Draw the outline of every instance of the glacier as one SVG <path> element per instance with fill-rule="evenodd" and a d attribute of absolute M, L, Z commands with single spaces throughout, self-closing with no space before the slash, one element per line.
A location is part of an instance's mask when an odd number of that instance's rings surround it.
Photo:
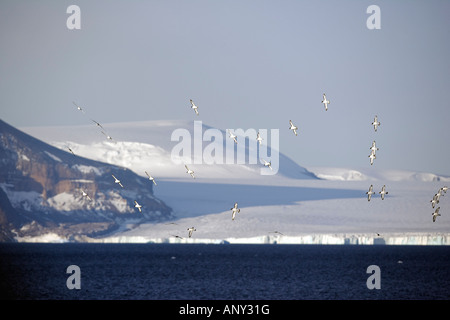
<path fill-rule="evenodd" d="M 432 222 L 430 201 L 439 188 L 450 182 L 450 177 L 424 172 L 414 172 L 397 169 L 381 170 L 373 167 L 355 168 L 313 167 L 304 168 L 291 161 L 280 162 L 280 172 L 273 176 L 260 176 L 258 168 L 250 165 L 192 165 L 197 175 L 195 180 L 185 173 L 185 167 L 171 162 L 170 150 L 173 145 L 169 138 L 171 131 L 178 127 L 189 129 L 189 123 L 181 121 L 162 122 L 152 121 L 143 122 L 106 124 L 117 139 L 116 144 L 105 141 L 103 136 L 96 134 L 95 127 L 87 127 L 80 130 L 73 128 L 57 134 L 61 128 L 26 128 L 28 132 L 62 149 L 70 141 L 71 148 L 79 155 L 126 167 L 144 177 L 147 169 L 155 178 L 158 184 L 154 188 L 154 196 L 170 205 L 173 210 L 173 224 L 157 223 L 143 223 L 122 227 L 111 235 L 96 238 L 78 237 L 75 241 L 115 243 L 196 243 L 309 244 L 400 245 L 449 245 L 450 220 L 447 215 L 450 207 L 449 193 L 440 198 L 441 215 L 436 222 Z M 230 208 L 237 201 L 242 211 L 231 221 Z M 369 203 L 365 194 L 370 184 L 374 185 L 375 194 Z M 384 184 L 389 193 L 383 201 L 378 193 Z M 192 238 L 188 238 L 186 229 L 194 225 L 197 230 Z M 75 140 L 72 135 L 64 135 L 71 131 L 84 133 Z M 276 229 L 284 235 L 274 234 Z"/>
<path fill-rule="evenodd" d="M 270 235 L 266 235 L 244 238 L 213 238 L 209 239 L 205 238 L 184 238 L 182 239 L 174 237 L 160 238 L 154 238 L 143 236 L 114 236 L 97 239 L 84 237 L 79 237 L 80 242 L 99 243 L 124 243 L 147 244 L 165 244 L 169 243 L 174 244 L 257 244 L 302 245 L 450 245 L 450 233 L 434 234 L 426 234 L 413 233 L 409 234 L 391 234 L 383 236 L 375 236 L 367 234 L 315 234 L 296 236 Z M 19 242 L 44 242 L 63 243 L 70 242 L 66 238 L 50 233 L 34 237 L 15 238 Z"/>

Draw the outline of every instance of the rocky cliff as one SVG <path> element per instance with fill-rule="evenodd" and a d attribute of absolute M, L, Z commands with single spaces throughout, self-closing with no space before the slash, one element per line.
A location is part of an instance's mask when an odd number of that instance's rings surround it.
<path fill-rule="evenodd" d="M 8 241 L 18 236 L 23 237 L 36 235 L 48 232 L 56 233 L 65 237 L 69 240 L 79 235 L 92 235 L 108 233 L 118 227 L 146 222 L 166 220 L 172 218 L 172 210 L 153 195 L 153 184 L 148 180 L 125 168 L 87 159 L 49 145 L 18 130 L 0 120 L 0 241 Z M 135 199 L 142 207 L 142 213 L 134 205 Z M 123 187 L 116 183 L 112 175 L 119 179 Z M 83 192 L 88 195 L 83 197 Z"/>

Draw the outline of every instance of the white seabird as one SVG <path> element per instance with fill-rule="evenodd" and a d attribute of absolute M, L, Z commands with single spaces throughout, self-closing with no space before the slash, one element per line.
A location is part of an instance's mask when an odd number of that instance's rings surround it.
<path fill-rule="evenodd" d="M 378 122 L 378 119 L 376 114 L 374 120 L 372 124 L 374 127 L 375 132 L 377 132 L 377 130 L 378 126 L 382 125 L 380 124 L 382 123 Z"/>
<path fill-rule="evenodd" d="M 113 140 L 111 136 L 110 136 L 106 133 L 103 131 L 101 131 L 103 135 L 104 134 L 106 137 L 106 138 L 112 141 Z"/>
<path fill-rule="evenodd" d="M 89 196 L 85 191 L 81 189 L 82 193 L 82 196 L 88 199 L 88 200 L 92 200 Z"/>
<path fill-rule="evenodd" d="M 384 184 L 380 192 L 378 193 L 381 194 L 381 199 L 384 200 L 386 194 L 387 196 L 388 192 L 386 191 L 386 187 Z"/>
<path fill-rule="evenodd" d="M 284 235 L 284 234 L 276 230 L 274 231 L 268 232 L 270 233 L 274 233 L 282 235 Z"/>
<path fill-rule="evenodd" d="M 186 171 L 187 169 L 186 173 L 189 173 L 192 177 L 193 178 L 195 179 L 194 172 L 194 171 L 188 168 L 187 165 L 185 165 Z"/>
<path fill-rule="evenodd" d="M 157 185 L 155 180 L 146 170 L 145 172 L 151 182 L 152 181 L 154 184 L 155 185 Z"/>
<path fill-rule="evenodd" d="M 372 166 L 375 158 L 376 160 L 376 156 L 374 152 L 372 151 L 370 155 L 368 156 L 370 159 L 370 163 Z"/>
<path fill-rule="evenodd" d="M 238 143 L 237 140 L 237 136 L 232 133 L 231 130 L 228 129 L 229 135 L 229 137 L 233 139 L 236 144 Z"/>
<path fill-rule="evenodd" d="M 198 108 L 194 103 L 192 99 L 190 99 L 191 107 L 195 112 L 197 116 L 199 115 Z"/>
<path fill-rule="evenodd" d="M 134 199 L 135 207 L 138 208 L 139 212 L 142 212 L 141 208 L 143 207 L 135 200 Z"/>
<path fill-rule="evenodd" d="M 376 193 L 373 191 L 373 185 L 370 185 L 368 193 L 367 191 L 366 193 L 368 196 L 368 201 L 369 201 L 371 200 L 371 196 Z"/>
<path fill-rule="evenodd" d="M 236 219 L 235 218 L 236 213 L 239 213 L 240 211 L 239 207 L 238 209 L 238 204 L 236 201 L 234 205 L 230 210 L 232 210 L 232 220 Z"/>
<path fill-rule="evenodd" d="M 376 155 L 376 151 L 380 149 L 376 147 L 376 143 L 375 139 L 372 143 L 372 145 L 370 149 L 373 154 L 374 152 L 374 155 Z"/>
<path fill-rule="evenodd" d="M 437 200 L 439 201 L 441 196 L 443 195 L 442 192 L 443 192 L 441 188 L 440 188 L 436 194 L 435 195 Z"/>
<path fill-rule="evenodd" d="M 83 113 L 85 113 L 85 111 L 79 106 L 74 102 L 73 103 L 77 108 L 77 109 Z"/>
<path fill-rule="evenodd" d="M 293 130 L 294 133 L 297 137 L 297 131 L 295 130 L 298 130 L 298 127 L 293 124 L 291 120 L 289 120 L 290 126 L 290 128 L 288 129 Z"/>
<path fill-rule="evenodd" d="M 323 98 L 322 103 L 324 104 L 325 108 L 326 112 L 328 108 L 328 104 L 330 104 L 330 102 L 331 101 L 327 100 L 326 95 L 327 94 L 323 93 Z"/>
<path fill-rule="evenodd" d="M 257 143 L 258 141 L 260 146 L 261 144 L 263 139 L 260 135 L 260 133 L 258 130 L 257 135 L 257 139 L 256 137 Z"/>
<path fill-rule="evenodd" d="M 189 232 L 188 234 L 189 236 L 190 239 L 194 230 L 195 231 L 197 230 L 193 227 L 191 227 L 187 229 Z"/>
<path fill-rule="evenodd" d="M 430 200 L 432 207 L 433 208 L 435 208 L 435 205 L 438 204 L 439 204 L 439 199 L 437 199 L 437 194 L 434 195 L 432 200 Z"/>
<path fill-rule="evenodd" d="M 67 146 L 67 149 L 75 156 L 74 152 L 73 151 L 70 147 Z"/>
<path fill-rule="evenodd" d="M 437 217 L 437 216 L 441 216 L 441 214 L 439 214 L 440 207 L 439 207 L 434 211 L 436 212 L 432 213 L 433 218 L 433 222 L 435 222 Z"/>
<path fill-rule="evenodd" d="M 103 129 L 104 129 L 102 125 L 96 121 L 92 119 L 90 120 L 93 122 L 99 127 Z"/>
<path fill-rule="evenodd" d="M 267 162 L 266 160 L 262 159 L 260 160 L 263 160 L 264 164 L 264 166 L 269 167 L 272 171 L 271 162 L 272 161 Z"/>
<path fill-rule="evenodd" d="M 122 185 L 120 180 L 118 179 L 113 175 L 112 176 L 114 179 L 116 184 L 119 184 L 123 189 L 123 185 Z"/>

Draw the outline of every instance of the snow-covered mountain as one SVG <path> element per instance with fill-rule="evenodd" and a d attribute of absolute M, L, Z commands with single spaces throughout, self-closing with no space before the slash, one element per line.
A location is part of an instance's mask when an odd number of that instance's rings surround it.
<path fill-rule="evenodd" d="M 172 210 L 153 194 L 153 184 L 148 180 L 137 175 L 125 167 L 87 159 L 47 144 L 20 131 L 0 120 L 0 221 L 2 233 L 2 240 L 9 240 L 16 235 L 21 237 L 32 236 L 51 231 L 68 238 L 78 234 L 98 234 L 117 229 L 124 224 L 166 220 L 172 218 Z M 141 214 L 134 206 L 135 200 L 143 206 Z M 124 188 L 120 187 L 115 181 L 113 175 L 120 179 Z M 88 196 L 83 196 L 83 190 Z"/>
<path fill-rule="evenodd" d="M 183 164 L 173 162 L 172 157 L 172 151 L 179 142 L 170 140 L 175 130 L 185 130 L 189 132 L 192 138 L 191 145 L 192 154 L 189 160 L 193 163 L 194 157 L 194 121 L 180 120 L 162 120 L 160 121 L 147 121 L 125 122 L 102 124 L 104 128 L 113 138 L 114 142 L 109 141 L 95 125 L 36 127 L 23 127 L 21 130 L 58 148 L 66 150 L 68 146 L 78 155 L 91 159 L 125 167 L 145 177 L 145 171 L 150 171 L 156 177 L 166 179 L 189 179 Z M 424 172 L 417 172 L 401 170 L 379 170 L 372 167 L 368 168 L 302 167 L 281 152 L 279 152 L 279 169 L 276 176 L 285 178 L 304 179 L 319 179 L 335 181 L 366 181 L 370 180 L 424 182 L 441 181 L 445 182 L 450 181 L 450 177 Z M 257 164 L 192 164 L 198 179 L 258 180 L 262 178 L 260 170 L 264 166 L 261 162 Z M 225 159 L 227 132 L 221 129 L 223 140 L 214 142 L 222 145 Z M 247 157 L 254 146 L 246 138 L 245 151 Z M 204 150 L 212 143 L 204 140 L 201 148 Z M 202 135 L 211 127 L 202 123 Z M 268 145 L 268 154 L 272 150 Z M 239 142 L 242 138 L 238 136 Z"/>
<path fill-rule="evenodd" d="M 416 172 L 404 170 L 382 170 L 370 168 L 362 168 L 356 169 L 344 168 L 322 167 L 310 167 L 307 169 L 315 174 L 318 178 L 327 180 L 338 181 L 386 181 L 397 182 L 401 181 L 408 182 L 450 182 L 450 177 L 432 173 L 420 172 Z"/>
<path fill-rule="evenodd" d="M 241 165 L 235 160 L 227 163 L 226 157 L 228 153 L 234 152 L 234 157 L 237 158 L 237 148 L 228 149 L 231 144 L 227 144 L 228 134 L 225 130 L 219 130 L 194 121 L 176 120 L 166 121 L 145 121 L 101 124 L 113 139 L 113 143 L 106 139 L 99 129 L 93 125 L 54 127 L 27 127 L 21 129 L 26 132 L 61 149 L 70 146 L 75 153 L 87 158 L 103 161 L 129 168 L 139 174 L 145 176 L 145 171 L 150 171 L 155 177 L 164 178 L 189 178 L 183 164 L 190 163 L 197 179 L 215 179 L 219 178 L 240 179 L 261 179 L 261 169 L 265 169 L 262 160 L 257 157 L 258 163 L 252 164 L 249 160 L 249 154 L 260 155 L 256 140 L 249 142 L 250 138 L 238 137 L 239 142 L 238 146 L 244 148 L 246 159 Z M 264 143 L 262 145 L 267 147 L 267 155 L 280 154 L 277 165 L 279 169 L 276 175 L 296 179 L 318 179 L 315 175 L 286 156 Z M 209 164 L 201 159 L 199 164 L 195 159 L 196 146 L 195 141 L 200 134 L 201 154 L 214 147 L 223 153 L 223 157 L 217 156 L 217 163 Z M 179 131 L 189 133 L 190 137 L 191 155 L 178 156 L 174 149 L 180 142 L 175 135 L 172 142 L 172 136 Z M 206 141 L 205 132 L 210 129 L 220 131 L 221 139 L 217 141 Z"/>
<path fill-rule="evenodd" d="M 171 134 L 178 129 L 185 129 L 193 135 L 193 123 L 185 121 L 146 121 L 144 122 L 102 124 L 115 142 L 108 141 L 95 125 L 64 127 L 24 128 L 25 131 L 61 149 L 70 146 L 76 154 L 125 167 L 144 177 L 147 170 L 155 177 L 157 184 L 154 188 L 155 195 L 173 208 L 174 217 L 170 223 L 143 223 L 131 229 L 119 231 L 106 237 L 86 237 L 84 241 L 117 242 L 143 242 L 264 243 L 364 243 L 409 244 L 448 244 L 450 224 L 448 217 L 450 203 L 447 195 L 441 196 L 441 216 L 433 223 L 431 213 L 435 211 L 429 202 L 439 188 L 446 184 L 449 178 L 431 173 L 410 172 L 401 170 L 379 170 L 373 167 L 355 169 L 343 168 L 304 168 L 279 153 L 279 172 L 275 175 L 261 175 L 262 164 L 192 164 L 196 179 L 187 174 L 183 164 L 173 162 L 171 151 L 179 141 L 171 141 Z M 237 202 L 241 211 L 232 221 L 230 208 Z M 369 203 L 366 193 L 371 183 L 376 193 Z M 384 184 L 389 193 L 383 201 L 378 193 Z M 187 238 L 187 228 L 193 226 L 197 229 L 192 238 Z M 46 235 L 46 241 L 65 241 L 55 235 Z M 223 141 L 229 137 L 223 130 Z M 209 127 L 204 125 L 203 132 Z"/>

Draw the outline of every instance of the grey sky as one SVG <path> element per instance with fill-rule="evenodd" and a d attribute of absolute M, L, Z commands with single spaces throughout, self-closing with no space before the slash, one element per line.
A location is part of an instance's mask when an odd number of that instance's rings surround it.
<path fill-rule="evenodd" d="M 103 123 L 124 121 L 170 119 L 193 119 L 221 129 L 253 128 L 280 129 L 280 150 L 302 166 L 368 167 L 371 142 L 376 139 L 379 149 L 374 165 L 378 168 L 423 171 L 450 175 L 449 123 L 450 117 L 448 92 L 450 88 L 449 1 L 237 1 L 169 1 L 1 1 L 0 6 L 0 118 L 14 126 L 36 126 L 86 124 L 86 119 L 74 113 L 72 100 L 84 106 L 93 118 Z M 381 30 L 369 30 L 366 26 L 367 6 L 377 4 L 381 10 Z M 81 8 L 81 30 L 68 30 L 66 8 L 73 3 Z M 370 124 L 376 114 L 382 124 L 376 134 Z M 300 129 L 296 138 L 288 129 L 290 118 Z M 189 108 L 189 99 L 193 99 L 199 107 L 199 117 Z M 327 112 L 321 103 L 323 91 L 331 102 Z"/>

